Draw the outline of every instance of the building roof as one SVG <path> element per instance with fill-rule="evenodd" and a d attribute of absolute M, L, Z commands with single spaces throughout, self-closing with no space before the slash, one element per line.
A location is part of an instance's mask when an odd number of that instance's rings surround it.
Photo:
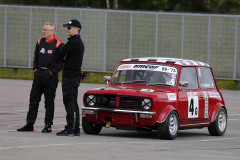
<path fill-rule="evenodd" d="M 191 66 L 195 65 L 200 66 L 205 66 L 209 67 L 209 65 L 207 63 L 199 61 L 193 60 L 184 59 L 174 58 L 158 57 L 144 57 L 140 58 L 131 58 L 121 60 L 123 61 L 145 61 L 156 62 L 169 63 L 185 66 Z"/>

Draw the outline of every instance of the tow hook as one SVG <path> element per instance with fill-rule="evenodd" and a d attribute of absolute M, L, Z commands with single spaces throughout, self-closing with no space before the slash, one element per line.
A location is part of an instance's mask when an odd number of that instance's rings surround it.
<path fill-rule="evenodd" d="M 109 128 L 111 124 L 111 121 L 107 121 L 106 126 L 104 127 Z"/>

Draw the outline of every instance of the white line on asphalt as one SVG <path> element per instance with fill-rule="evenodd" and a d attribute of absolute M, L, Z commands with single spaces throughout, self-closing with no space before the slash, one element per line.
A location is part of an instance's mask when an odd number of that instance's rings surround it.
<path fill-rule="evenodd" d="M 184 141 L 180 141 L 178 142 L 184 143 L 197 142 L 201 142 L 214 141 L 218 141 L 229 140 L 240 139 L 240 137 L 234 137 L 230 138 L 224 138 L 212 139 L 208 139 L 196 140 Z M 134 144 L 147 143 L 145 142 L 125 142 L 124 143 L 130 144 Z M 175 141 L 171 141 L 161 142 L 162 141 L 158 142 L 157 141 L 155 142 L 151 142 L 155 144 L 158 143 L 171 143 Z"/>
<path fill-rule="evenodd" d="M 23 146 L 8 147 L 4 147 L 0 148 L 0 150 L 4 150 L 15 149 L 28 148 L 37 147 L 41 147 L 56 146 L 60 146 L 71 145 L 86 144 L 91 144 L 89 143 L 67 143 L 63 144 L 51 144 L 41 145 L 37 145 Z"/>
<path fill-rule="evenodd" d="M 206 141 L 212 141 L 225 140 L 229 140 L 240 139 L 240 137 L 233 137 L 231 138 L 225 138 L 213 139 L 199 140 L 196 141 L 208 142 Z"/>

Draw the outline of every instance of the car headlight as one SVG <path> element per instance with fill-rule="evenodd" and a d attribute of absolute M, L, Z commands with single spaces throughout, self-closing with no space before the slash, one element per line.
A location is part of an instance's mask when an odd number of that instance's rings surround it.
<path fill-rule="evenodd" d="M 142 108 L 145 110 L 151 110 L 152 108 L 152 100 L 148 98 L 144 98 L 142 101 Z"/>
<path fill-rule="evenodd" d="M 94 106 L 96 103 L 96 96 L 94 95 L 88 95 L 86 99 L 86 101 L 87 105 L 92 106 Z"/>

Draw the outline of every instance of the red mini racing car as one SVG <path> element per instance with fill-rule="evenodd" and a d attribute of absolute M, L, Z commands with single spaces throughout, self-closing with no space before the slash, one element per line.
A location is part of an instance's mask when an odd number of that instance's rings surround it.
<path fill-rule="evenodd" d="M 154 57 L 147 58 L 135 58 L 125 59 L 119 62 L 112 76 L 113 77 L 104 76 L 108 82 L 108 86 L 89 90 L 85 93 L 83 99 L 84 105 L 82 108 L 82 123 L 83 131 L 87 134 L 99 134 L 103 126 L 110 127 L 114 127 L 118 129 L 157 130 L 160 138 L 167 139 L 174 139 L 178 134 L 179 130 L 186 129 L 208 127 L 209 135 L 217 136 L 221 136 L 225 133 L 227 126 L 227 110 L 222 96 L 216 85 L 211 67 L 206 63 L 198 61 L 183 59 Z"/>

